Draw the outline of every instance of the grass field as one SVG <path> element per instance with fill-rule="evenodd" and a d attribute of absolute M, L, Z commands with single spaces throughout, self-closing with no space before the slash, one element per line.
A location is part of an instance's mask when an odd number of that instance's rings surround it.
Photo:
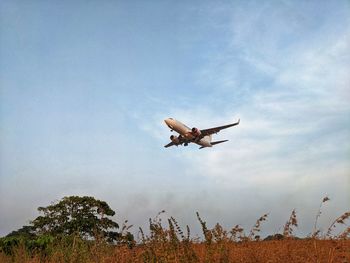
<path fill-rule="evenodd" d="M 52 247 L 50 253 L 45 255 L 39 252 L 31 254 L 23 247 L 18 247 L 11 256 L 0 253 L 0 262 L 110 262 L 218 262 L 328 262 L 341 263 L 350 262 L 350 240 L 327 240 L 309 239 L 307 240 L 287 240 L 265 241 L 250 241 L 238 243 L 230 242 L 213 243 L 209 245 L 204 243 L 197 243 L 191 242 L 187 243 L 171 244 L 170 242 L 150 245 L 139 245 L 131 249 L 126 246 L 91 245 L 91 246 L 79 244 L 74 247 L 62 247 L 60 246 Z"/>
<path fill-rule="evenodd" d="M 272 235 L 262 239 L 260 233 L 262 225 L 268 218 L 267 213 L 258 218 L 255 224 L 249 231 L 245 231 L 239 224 L 226 231 L 219 223 L 212 228 L 208 228 L 206 223 L 197 212 L 197 217 L 202 229 L 202 238 L 193 238 L 189 227 L 182 229 L 175 218 L 171 217 L 163 222 L 161 218 L 164 211 L 160 212 L 154 219 L 149 219 L 149 228 L 146 233 L 140 227 L 137 241 L 132 238 L 126 239 L 121 238 L 118 242 L 109 243 L 102 237 L 97 235 L 93 238 L 87 239 L 78 234 L 70 235 L 43 235 L 37 236 L 33 239 L 13 237 L 0 238 L 0 262 L 12 262 L 16 263 L 33 262 L 129 262 L 177 262 L 181 263 L 192 262 L 204 263 L 217 262 L 305 262 L 350 263 L 350 228 L 347 223 L 350 218 L 350 212 L 346 212 L 334 220 L 326 231 L 319 231 L 317 222 L 321 214 L 321 207 L 323 203 L 329 201 L 328 196 L 322 200 L 315 222 L 314 228 L 308 237 L 298 238 L 293 235 L 294 231 L 298 226 L 298 222 L 295 210 L 292 211 L 289 218 L 283 227 L 281 233 Z M 126 220 L 121 229 L 120 236 L 125 238 L 129 227 Z"/>

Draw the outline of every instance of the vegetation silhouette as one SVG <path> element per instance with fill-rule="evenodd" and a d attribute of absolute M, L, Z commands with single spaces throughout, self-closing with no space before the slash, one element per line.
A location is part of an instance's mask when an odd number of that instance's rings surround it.
<path fill-rule="evenodd" d="M 32 226 L 34 230 L 38 235 L 47 234 L 55 236 L 60 235 L 69 235 L 76 234 L 85 239 L 90 239 L 98 236 L 109 242 L 112 242 L 118 240 L 119 234 L 115 229 L 119 228 L 118 224 L 108 217 L 115 216 L 115 213 L 105 201 L 96 200 L 95 198 L 87 196 L 80 197 L 78 196 L 71 196 L 65 197 L 60 201 L 52 204 L 46 207 L 39 207 L 37 210 L 43 214 L 32 221 Z"/>
<path fill-rule="evenodd" d="M 211 230 L 197 212 L 197 218 L 202 228 L 203 238 L 191 238 L 190 229 L 187 225 L 184 232 L 174 217 L 167 218 L 165 226 L 162 221 L 165 211 L 161 211 L 155 218 L 149 220 L 149 228 L 147 235 L 143 229 L 139 227 L 139 236 L 137 242 L 129 231 L 132 226 L 128 226 L 125 220 L 120 230 L 118 223 L 114 222 L 111 218 L 115 213 L 106 202 L 90 197 L 69 196 L 48 206 L 38 208 L 39 212 L 43 214 L 34 219 L 30 224 L 19 229 L 0 239 L 0 262 L 185 262 L 322 262 L 350 262 L 350 227 L 346 224 L 350 217 L 350 212 L 345 212 L 333 221 L 325 233 L 317 228 L 317 222 L 320 216 L 323 203 L 330 201 L 328 197 L 323 198 L 315 219 L 313 231 L 306 238 L 298 238 L 294 235 L 294 231 L 298 226 L 297 211 L 293 209 L 289 218 L 283 228 L 282 233 L 277 233 L 262 239 L 260 234 L 262 223 L 268 219 L 268 213 L 259 217 L 251 229 L 246 232 L 241 225 L 237 225 L 230 230 L 225 230 L 218 222 Z M 334 233 L 334 229 L 338 229 L 338 234 Z"/>

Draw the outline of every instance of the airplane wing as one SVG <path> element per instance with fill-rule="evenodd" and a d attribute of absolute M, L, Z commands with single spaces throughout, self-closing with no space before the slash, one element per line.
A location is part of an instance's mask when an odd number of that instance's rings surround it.
<path fill-rule="evenodd" d="M 235 123 L 234 123 L 222 126 L 206 129 L 201 130 L 201 136 L 204 136 L 202 137 L 209 135 L 217 133 L 223 129 L 224 129 L 234 126 L 238 125 L 240 123 L 240 119 Z"/>
<path fill-rule="evenodd" d="M 177 145 L 175 143 L 171 141 L 171 142 L 164 146 L 166 148 L 171 147 L 169 146 Z"/>

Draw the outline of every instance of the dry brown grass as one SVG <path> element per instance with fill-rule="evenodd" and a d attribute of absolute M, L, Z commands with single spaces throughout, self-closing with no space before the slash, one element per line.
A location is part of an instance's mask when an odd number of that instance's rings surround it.
<path fill-rule="evenodd" d="M 5 256 L 4 254 L 0 254 L 0 262 L 25 262 L 29 263 L 34 262 L 114 262 L 122 263 L 137 262 L 204 262 L 275 262 L 290 262 L 341 263 L 350 262 L 350 240 L 321 240 L 315 239 L 301 240 L 285 239 L 287 240 L 269 241 L 263 241 L 233 242 L 213 243 L 209 246 L 203 243 L 197 243 L 191 242 L 187 244 L 181 243 L 175 248 L 168 244 L 159 244 L 159 246 L 147 247 L 140 245 L 132 249 L 125 246 L 119 247 L 108 247 L 92 248 L 88 251 L 84 250 L 70 254 L 66 254 L 59 250 L 46 257 L 39 255 L 29 256 L 27 252 L 22 248 L 18 248 L 14 257 Z"/>
<path fill-rule="evenodd" d="M 203 239 L 194 239 L 190 237 L 190 229 L 187 225 L 184 232 L 174 217 L 169 217 L 164 225 L 161 218 L 164 212 L 160 212 L 154 219 L 149 219 L 149 230 L 147 235 L 140 227 L 139 232 L 139 240 L 137 244 L 133 243 L 116 245 L 112 245 L 97 239 L 93 241 L 87 241 L 75 236 L 66 238 L 57 238 L 42 250 L 28 249 L 23 242 L 17 246 L 9 253 L 0 252 L 0 262 L 30 263 L 39 262 L 49 263 L 54 262 L 107 262 L 126 263 L 140 262 L 199 263 L 205 263 L 218 262 L 222 263 L 237 262 L 267 262 L 271 263 L 278 262 L 350 263 L 350 229 L 347 223 L 350 218 L 350 212 L 345 212 L 333 221 L 325 233 L 318 229 L 317 221 L 321 214 L 322 204 L 328 201 L 328 197 L 323 199 L 316 216 L 313 231 L 308 238 L 301 239 L 294 237 L 293 232 L 298 226 L 297 213 L 294 209 L 283 228 L 282 234 L 270 236 L 269 241 L 261 239 L 259 235 L 263 222 L 267 220 L 268 214 L 259 217 L 249 232 L 245 232 L 241 226 L 237 225 L 228 231 L 217 223 L 211 230 L 197 212 L 197 217 L 202 229 Z M 124 225 L 123 229 L 130 228 Z M 334 233 L 337 228 L 337 234 Z"/>

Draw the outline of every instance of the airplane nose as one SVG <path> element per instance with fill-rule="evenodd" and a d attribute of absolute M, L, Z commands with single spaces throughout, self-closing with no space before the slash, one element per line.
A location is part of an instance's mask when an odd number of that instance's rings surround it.
<path fill-rule="evenodd" d="M 165 119 L 164 121 L 169 128 L 172 129 L 173 129 L 171 123 L 171 118 L 167 118 L 169 119 Z"/>
<path fill-rule="evenodd" d="M 172 118 L 168 118 L 163 121 L 168 125 L 172 123 L 173 119 Z"/>

